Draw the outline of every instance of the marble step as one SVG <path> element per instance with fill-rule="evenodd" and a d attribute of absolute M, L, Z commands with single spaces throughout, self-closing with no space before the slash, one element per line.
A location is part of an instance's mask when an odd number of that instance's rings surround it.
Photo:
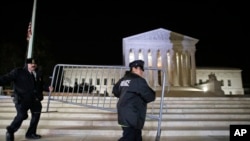
<path fill-rule="evenodd" d="M 244 99 L 236 97 L 224 98 L 217 97 L 201 98 L 192 97 L 194 98 L 171 98 L 165 98 L 164 110 L 162 115 L 161 128 L 161 138 L 174 136 L 177 137 L 181 136 L 185 137 L 196 136 L 222 136 L 224 137 L 229 135 L 229 126 L 233 124 L 250 124 L 250 111 L 249 113 L 250 105 L 249 99 Z M 117 116 L 116 112 L 107 111 L 102 109 L 97 109 L 70 103 L 64 103 L 56 101 L 51 101 L 50 104 L 49 112 L 45 112 L 48 104 L 46 96 L 43 102 L 43 111 L 40 122 L 39 121 L 38 133 L 47 136 L 55 136 L 59 135 L 64 136 L 92 136 L 90 137 L 99 136 L 109 136 L 116 140 L 121 136 L 122 132 L 121 128 L 117 123 Z M 11 98 L 0 98 L 0 138 L 5 135 L 6 130 L 5 128 L 13 119 L 16 113 Z M 158 122 L 159 121 L 147 118 L 143 132 L 144 138 L 155 138 L 157 131 Z M 30 120 L 30 113 L 29 118 L 23 122 L 21 128 L 14 135 L 24 135 Z M 159 97 L 153 104 L 157 111 L 159 103 Z M 113 109 L 115 109 L 116 100 L 110 100 Z M 158 113 L 150 110 L 149 108 L 148 113 Z M 92 103 L 96 102 L 94 99 Z"/>
<path fill-rule="evenodd" d="M 239 114 L 231 113 L 191 113 L 182 114 L 184 113 L 168 113 L 162 115 L 162 120 L 176 119 L 180 120 L 191 119 L 216 119 L 214 120 L 223 119 L 249 119 L 250 115 L 250 113 L 243 113 Z M 111 113 L 84 113 L 74 112 L 76 113 L 70 112 L 50 112 L 48 113 L 42 113 L 41 117 L 43 118 L 54 117 L 73 118 L 80 118 L 84 119 L 88 118 L 95 119 L 103 119 L 103 120 L 107 119 L 111 119 L 116 120 L 117 114 L 115 113 L 109 114 Z M 4 113 L 5 114 L 1 113 L 0 118 L 12 117 L 16 114 L 13 112 L 6 112 Z"/>
<path fill-rule="evenodd" d="M 173 107 L 169 108 L 165 109 L 167 110 L 163 110 L 163 113 L 201 113 L 236 113 L 234 114 L 241 113 L 250 113 L 250 108 L 228 108 L 220 107 L 214 108 L 204 107 L 194 108 L 186 107 L 185 109 L 183 108 L 177 107 Z M 87 113 L 96 112 L 92 109 L 83 107 L 73 107 L 75 108 L 69 107 L 58 107 L 50 105 L 52 106 L 49 108 L 49 112 L 72 112 Z M 4 108 L 0 108 L 0 113 L 3 112 L 15 112 L 15 108 L 12 106 L 4 106 Z M 101 113 L 105 113 L 108 111 L 104 110 L 100 110 L 97 112 Z M 150 109 L 146 112 L 151 113 L 155 111 Z M 45 112 L 47 111 L 46 106 L 44 109 L 43 107 L 43 112 Z"/>
<path fill-rule="evenodd" d="M 38 140 L 41 141 L 116 141 L 122 136 L 119 134 L 116 136 L 98 135 L 93 135 L 95 136 L 89 135 L 65 135 L 59 134 L 61 135 L 49 135 L 43 134 L 42 138 Z M 160 140 L 163 141 L 229 141 L 229 137 L 228 135 L 226 136 L 164 136 L 160 137 Z M 146 136 L 148 137 L 143 136 L 143 141 L 156 141 L 155 136 Z M 15 135 L 15 140 L 18 141 L 26 141 L 24 135 Z M 5 140 L 5 136 L 1 135 L 3 136 L 0 135 L 0 140 L 3 141 Z"/>
<path fill-rule="evenodd" d="M 190 120 L 192 119 L 180 120 L 175 119 L 169 120 L 162 120 L 161 122 L 161 126 L 164 127 L 200 127 L 221 126 L 219 127 L 227 126 L 233 124 L 250 124 L 250 120 L 244 119 L 246 120 L 236 119 L 232 120 L 226 119 L 219 119 L 215 120 L 207 119 L 202 120 L 197 118 L 197 119 Z M 86 126 L 84 125 L 91 126 L 89 125 L 96 126 L 117 126 L 117 119 L 93 119 L 87 118 L 89 119 L 75 118 L 61 118 L 52 117 L 48 118 L 43 118 L 39 121 L 39 125 L 49 126 L 53 126 L 60 125 L 63 123 L 63 125 L 74 126 Z M 145 127 L 154 127 L 154 128 L 158 126 L 158 121 L 154 120 L 150 120 L 148 119 L 145 123 Z M 6 125 L 8 125 L 12 122 L 13 118 L 2 118 L 1 116 L 0 125 L 8 126 Z M 29 125 L 30 117 L 21 124 L 23 125 Z"/>
<path fill-rule="evenodd" d="M 37 132 L 40 134 L 51 135 L 100 135 L 117 136 L 117 135 L 121 136 L 122 132 L 122 131 L 121 127 L 117 125 L 118 126 L 63 126 L 65 125 L 58 126 L 60 125 L 52 126 L 47 126 L 39 125 Z M 211 127 L 191 127 L 193 128 L 187 127 L 166 127 L 161 129 L 161 137 L 166 136 L 213 136 L 228 136 L 229 134 L 229 127 L 221 127 L 215 126 L 217 127 L 213 127 L 209 126 Z M 157 128 L 153 128 L 151 127 L 149 128 L 145 127 L 143 131 L 143 136 L 156 136 L 157 132 Z M 27 129 L 27 125 L 22 125 L 19 130 L 14 134 L 17 135 L 23 135 L 26 133 Z M 0 135 L 5 135 L 6 131 L 5 127 L 0 126 Z"/>

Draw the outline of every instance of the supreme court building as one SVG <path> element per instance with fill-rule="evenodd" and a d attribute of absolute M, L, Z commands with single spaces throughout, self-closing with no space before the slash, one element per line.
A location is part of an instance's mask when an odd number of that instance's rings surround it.
<path fill-rule="evenodd" d="M 171 88 L 180 89 L 192 89 L 194 88 L 200 91 L 208 90 L 207 83 L 210 82 L 208 77 L 212 72 L 220 83 L 219 87 L 223 90 L 225 95 L 244 95 L 244 92 L 242 82 L 241 70 L 237 68 L 198 68 L 196 65 L 196 60 L 195 56 L 196 50 L 196 44 L 200 40 L 187 36 L 161 28 L 157 29 L 138 34 L 123 38 L 123 67 L 128 67 L 130 62 L 136 59 L 142 59 L 145 63 L 145 68 L 159 68 L 165 71 L 167 76 L 165 86 L 171 86 Z M 118 72 L 110 67 L 101 68 L 100 66 L 87 66 L 85 67 L 73 66 L 68 68 L 64 67 L 63 85 L 72 87 L 76 84 L 83 84 L 87 83 L 96 87 L 95 93 L 103 93 L 107 92 L 111 93 L 113 85 L 121 76 Z M 144 75 L 151 86 L 160 88 L 164 85 L 159 83 L 163 81 L 161 74 L 156 71 L 153 72 L 145 71 Z"/>
<path fill-rule="evenodd" d="M 230 69 L 225 68 L 224 70 L 213 68 L 200 69 L 196 67 L 195 53 L 196 51 L 196 45 L 199 40 L 191 37 L 187 36 L 174 32 L 161 28 L 149 31 L 135 35 L 123 38 L 123 57 L 125 66 L 128 66 L 130 62 L 137 59 L 141 59 L 145 61 L 145 67 L 154 67 L 161 68 L 166 70 L 167 74 L 168 81 L 171 86 L 182 87 L 194 87 L 202 82 L 206 82 L 210 73 L 215 73 L 215 75 L 218 75 L 218 80 L 223 82 L 222 88 L 226 94 L 238 94 L 242 95 L 244 92 L 242 83 L 241 70 L 236 68 Z M 157 80 L 154 81 L 157 82 Z"/>

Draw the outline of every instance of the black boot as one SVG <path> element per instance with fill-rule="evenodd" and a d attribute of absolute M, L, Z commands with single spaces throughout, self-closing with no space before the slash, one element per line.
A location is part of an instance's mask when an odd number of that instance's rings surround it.
<path fill-rule="evenodd" d="M 6 141 L 14 141 L 14 133 L 11 133 L 7 131 L 6 134 Z"/>
<path fill-rule="evenodd" d="M 43 136 L 36 134 L 29 134 L 31 135 L 26 135 L 26 139 L 39 139 Z"/>

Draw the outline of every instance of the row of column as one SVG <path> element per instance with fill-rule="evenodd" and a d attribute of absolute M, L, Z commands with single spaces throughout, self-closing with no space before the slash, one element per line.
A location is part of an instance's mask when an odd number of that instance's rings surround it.
<path fill-rule="evenodd" d="M 134 60 L 140 59 L 144 60 L 145 64 L 145 67 L 161 68 L 166 70 L 168 82 L 173 86 L 194 86 L 196 80 L 195 75 L 196 66 L 195 61 L 195 51 L 191 49 L 190 50 L 176 49 L 142 49 L 130 48 L 130 49 L 126 51 L 129 53 L 125 53 L 130 57 L 125 57 L 125 62 L 128 67 L 129 62 L 133 61 Z M 155 85 L 159 84 L 158 75 L 160 75 L 156 72 L 152 74 L 150 74 L 153 79 L 153 81 L 154 85 Z"/>

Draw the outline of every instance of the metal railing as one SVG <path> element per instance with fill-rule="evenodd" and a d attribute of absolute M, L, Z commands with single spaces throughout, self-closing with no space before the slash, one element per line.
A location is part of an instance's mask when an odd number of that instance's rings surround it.
<path fill-rule="evenodd" d="M 87 107 L 111 111 L 116 113 L 116 104 L 118 100 L 112 93 L 112 89 L 114 84 L 122 77 L 129 68 L 124 66 L 112 66 L 78 65 L 63 64 L 59 64 L 54 67 L 52 79 L 51 84 L 54 88 L 53 92 L 49 93 L 47 107 L 47 113 L 49 110 L 51 100 L 83 106 Z M 164 101 L 165 86 L 167 86 L 166 79 L 166 72 L 160 69 L 156 68 L 145 68 L 144 73 L 144 77 L 152 89 L 160 93 L 160 96 L 157 96 L 157 100 L 148 104 L 147 117 L 149 119 L 158 121 L 157 130 L 156 141 L 160 141 L 161 127 L 162 113 L 163 109 Z"/>

